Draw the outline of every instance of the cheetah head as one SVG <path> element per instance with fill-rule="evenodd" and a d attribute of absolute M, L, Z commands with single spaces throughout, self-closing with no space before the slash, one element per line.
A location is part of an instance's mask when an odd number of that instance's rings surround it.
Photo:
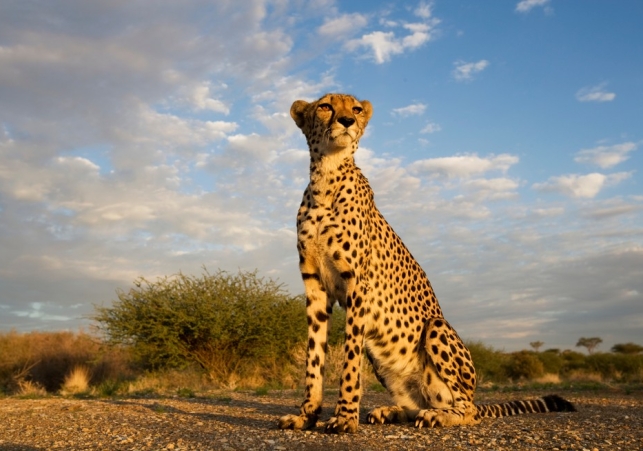
<path fill-rule="evenodd" d="M 290 112 L 292 117 L 307 139 L 311 152 L 318 152 L 322 154 L 327 154 L 347 149 L 354 152 L 372 114 L 372 107 L 370 102 L 366 100 L 360 101 L 353 96 L 342 94 L 326 94 L 316 101 L 309 103 L 303 100 L 298 100 L 293 103 Z"/>

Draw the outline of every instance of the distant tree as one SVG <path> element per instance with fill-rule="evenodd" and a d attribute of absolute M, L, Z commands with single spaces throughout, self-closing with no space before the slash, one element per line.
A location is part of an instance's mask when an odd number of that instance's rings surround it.
<path fill-rule="evenodd" d="M 603 342 L 602 338 L 597 337 L 593 337 L 589 338 L 581 337 L 578 341 L 576 345 L 578 347 L 586 347 L 590 355 L 593 354 L 594 350 L 599 344 Z"/>
<path fill-rule="evenodd" d="M 536 351 L 534 352 L 539 352 L 539 348 L 543 346 L 544 344 L 544 342 L 540 341 L 535 341 L 529 343 L 531 347 Z"/>
<path fill-rule="evenodd" d="M 543 352 L 549 353 L 560 354 L 561 352 L 559 348 L 550 348 L 548 349 L 547 349 Z"/>
<path fill-rule="evenodd" d="M 626 354 L 638 354 L 643 352 L 643 346 L 630 342 L 622 344 L 615 344 L 610 350 L 615 353 Z"/>

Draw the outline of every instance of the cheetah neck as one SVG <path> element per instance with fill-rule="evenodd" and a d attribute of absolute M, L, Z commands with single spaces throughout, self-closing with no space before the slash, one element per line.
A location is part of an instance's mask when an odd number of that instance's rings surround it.
<path fill-rule="evenodd" d="M 341 176 L 352 170 L 356 170 L 352 149 L 345 149 L 341 151 L 324 154 L 316 158 L 311 158 L 310 169 L 310 176 L 311 184 L 316 185 L 323 185 L 332 184 L 331 180 L 338 181 Z"/>

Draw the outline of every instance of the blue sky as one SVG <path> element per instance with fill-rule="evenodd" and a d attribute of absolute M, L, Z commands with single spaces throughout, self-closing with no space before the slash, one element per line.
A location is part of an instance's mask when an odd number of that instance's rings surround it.
<path fill-rule="evenodd" d="M 641 55 L 643 3 L 634 1 L 562 1 L 558 0 L 365 2 L 262 0 L 233 1 L 129 2 L 64 0 L 56 2 L 4 1 L 0 8 L 0 330 L 78 330 L 96 305 L 113 301 L 116 288 L 128 289 L 136 277 L 154 278 L 179 272 L 198 275 L 204 265 L 211 270 L 254 270 L 283 282 L 292 293 L 301 293 L 295 248 L 294 217 L 309 173 L 306 143 L 287 112 L 295 99 L 313 100 L 326 92 L 347 92 L 371 101 L 375 111 L 356 159 L 373 186 L 378 206 L 426 270 L 447 317 L 463 336 L 509 350 L 528 348 L 530 341 L 543 340 L 546 347 L 572 348 L 581 336 L 601 336 L 604 350 L 619 342 L 643 342 L 643 59 Z"/>

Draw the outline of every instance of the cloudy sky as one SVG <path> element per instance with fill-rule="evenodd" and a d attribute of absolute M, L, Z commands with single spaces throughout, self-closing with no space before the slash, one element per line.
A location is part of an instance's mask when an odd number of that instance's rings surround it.
<path fill-rule="evenodd" d="M 294 217 L 308 176 L 308 155 L 303 137 L 287 113 L 294 99 L 314 99 L 326 92 L 347 92 L 374 103 L 374 114 L 356 159 L 375 190 L 377 204 L 428 273 L 448 319 L 465 336 L 508 350 L 528 348 L 530 341 L 543 340 L 546 347 L 573 348 L 580 336 L 603 337 L 602 351 L 619 342 L 643 342 L 643 53 L 642 3 L 634 1 L 470 0 L 409 1 L 257 0 L 131 1 L 109 0 L 3 0 L 0 9 L 0 330 L 79 330 L 95 304 L 112 302 L 117 288 L 128 289 L 139 275 L 150 279 L 179 272 L 198 275 L 203 269 L 254 270 L 283 282 L 293 294 L 302 292 L 297 266 Z"/>

